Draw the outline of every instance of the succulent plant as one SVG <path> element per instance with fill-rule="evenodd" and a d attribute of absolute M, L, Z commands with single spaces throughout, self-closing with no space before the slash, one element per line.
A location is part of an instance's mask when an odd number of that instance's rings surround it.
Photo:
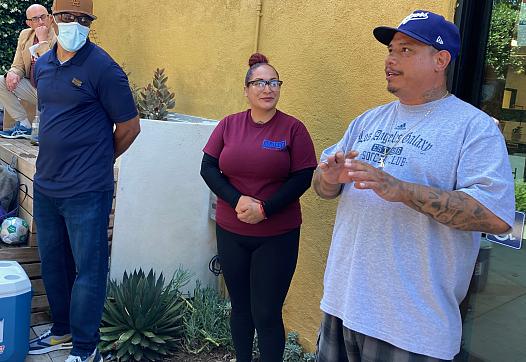
<path fill-rule="evenodd" d="M 139 92 L 137 102 L 140 117 L 149 119 L 166 120 L 169 109 L 175 108 L 175 94 L 171 93 L 166 83 L 168 78 L 164 73 L 164 69 L 157 68 L 154 74 L 153 82 L 149 84 Z"/>
<path fill-rule="evenodd" d="M 185 311 L 186 303 L 178 289 L 187 283 L 190 277 L 188 273 L 180 270 L 177 271 L 171 281 L 166 285 L 162 272 L 158 278 L 151 269 L 147 276 L 141 269 L 128 275 L 125 271 L 122 282 L 110 281 L 108 287 L 108 296 L 104 308 L 102 325 L 100 329 L 101 337 L 99 347 L 102 353 L 112 353 L 110 358 L 122 361 L 134 360 L 139 361 L 158 361 L 169 355 L 179 347 L 184 329 L 183 318 Z"/>

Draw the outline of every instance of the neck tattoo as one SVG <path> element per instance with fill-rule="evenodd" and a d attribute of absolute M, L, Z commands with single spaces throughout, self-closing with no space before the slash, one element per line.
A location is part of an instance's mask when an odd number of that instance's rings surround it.
<path fill-rule="evenodd" d="M 392 146 L 388 147 L 384 147 L 383 153 L 380 157 L 380 162 L 379 168 L 382 169 L 385 167 L 385 161 L 388 156 L 391 155 L 391 152 L 398 144 L 404 137 L 406 135 L 424 120 L 435 110 L 438 105 L 438 102 L 433 107 L 427 110 L 423 117 L 412 126 L 403 134 L 397 140 Z M 390 123 L 389 130 L 389 134 L 390 134 L 398 116 L 399 110 L 399 102 L 395 111 L 395 115 L 392 119 Z M 437 100 L 445 99 L 449 94 L 448 90 L 444 95 Z"/>

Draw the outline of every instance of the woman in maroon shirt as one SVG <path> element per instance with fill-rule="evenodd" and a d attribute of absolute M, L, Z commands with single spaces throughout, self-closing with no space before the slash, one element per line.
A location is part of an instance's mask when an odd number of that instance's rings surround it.
<path fill-rule="evenodd" d="M 218 124 L 205 147 L 201 170 L 202 177 L 218 198 L 216 217 L 216 225 L 218 253 L 232 304 L 231 329 L 238 362 L 251 362 L 254 330 L 257 330 L 261 362 L 281 362 L 285 343 L 285 336 L 282 317 L 282 307 L 296 266 L 301 222 L 301 212 L 299 198 L 310 186 L 312 175 L 317 163 L 312 141 L 306 128 L 299 120 L 276 109 L 282 83 L 277 72 L 264 55 L 257 53 L 250 56 L 244 91 L 250 106 L 246 111 L 228 116 Z"/>

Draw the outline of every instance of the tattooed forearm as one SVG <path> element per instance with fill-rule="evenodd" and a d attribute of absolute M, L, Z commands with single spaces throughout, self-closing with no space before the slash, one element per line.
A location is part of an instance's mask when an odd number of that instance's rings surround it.
<path fill-rule="evenodd" d="M 438 189 L 420 185 L 408 183 L 404 183 L 405 194 L 406 196 L 402 202 L 413 209 L 426 215 L 443 224 L 456 229 L 467 231 L 479 231 L 494 234 L 501 234 L 509 230 L 509 226 L 480 203 L 470 196 L 460 191 L 443 191 Z"/>

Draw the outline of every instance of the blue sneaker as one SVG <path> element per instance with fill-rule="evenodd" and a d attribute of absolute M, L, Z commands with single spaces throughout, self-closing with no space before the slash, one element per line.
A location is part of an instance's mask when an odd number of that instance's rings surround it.
<path fill-rule="evenodd" d="M 2 131 L 0 131 L 0 137 L 8 138 L 11 139 L 20 138 L 24 138 L 29 139 L 31 134 L 31 128 L 28 128 L 20 124 L 20 122 L 16 122 L 14 127 L 8 130 Z"/>
<path fill-rule="evenodd" d="M 71 342 L 72 338 L 70 334 L 63 335 L 61 336 L 53 335 L 49 329 L 40 336 L 29 341 L 30 348 L 28 354 L 31 355 L 36 355 L 43 354 L 58 350 L 69 349 L 73 348 Z"/>

